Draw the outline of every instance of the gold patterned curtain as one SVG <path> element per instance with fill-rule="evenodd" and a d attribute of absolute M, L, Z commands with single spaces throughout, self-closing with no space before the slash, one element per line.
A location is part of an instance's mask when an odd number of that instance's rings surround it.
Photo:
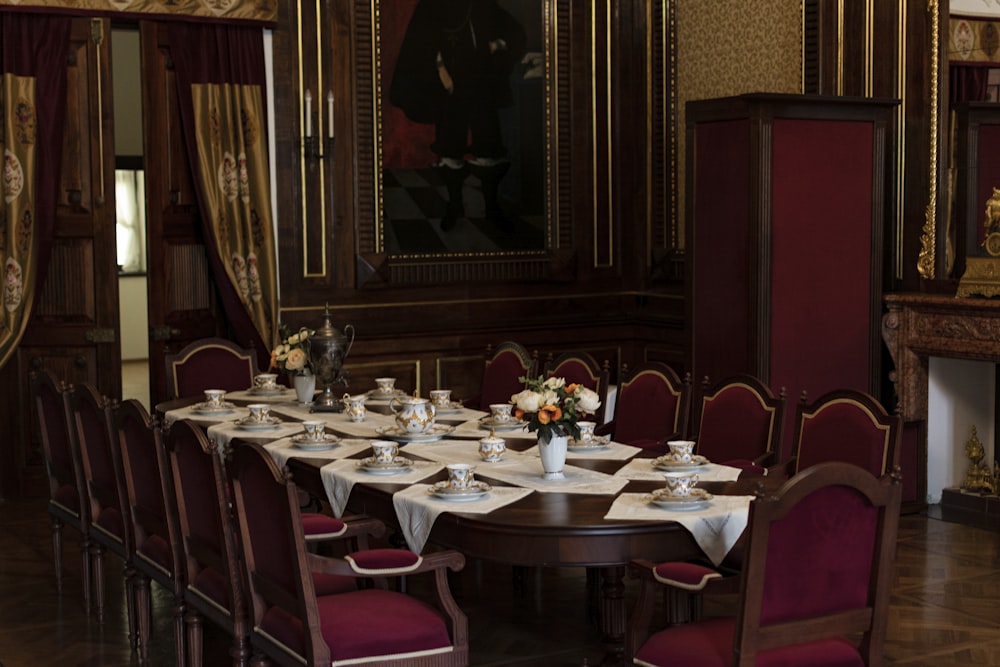
<path fill-rule="evenodd" d="M 3 288 L 0 303 L 0 367 L 6 364 L 22 338 L 32 311 L 33 302 L 47 267 L 55 221 L 55 205 L 65 113 L 65 60 L 68 49 L 70 20 L 61 17 L 0 14 L 0 153 L 3 163 L 0 209 L 0 258 L 3 270 Z"/>
<path fill-rule="evenodd" d="M 260 358 L 268 358 L 277 336 L 277 270 L 272 217 L 264 92 L 263 38 L 260 29 L 233 26 L 180 24 L 170 26 L 172 44 L 183 44 L 185 48 L 172 50 L 185 138 L 198 192 L 199 206 L 213 271 L 226 312 L 240 344 L 254 344 Z"/>

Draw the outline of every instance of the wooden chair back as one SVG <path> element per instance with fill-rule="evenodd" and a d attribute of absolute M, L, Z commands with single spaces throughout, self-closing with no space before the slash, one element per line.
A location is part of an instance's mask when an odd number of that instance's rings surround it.
<path fill-rule="evenodd" d="M 815 464 L 827 461 L 845 461 L 859 466 L 876 476 L 884 475 L 897 465 L 902 431 L 902 418 L 897 414 L 891 414 L 872 396 L 862 391 L 850 389 L 841 389 L 829 392 L 810 403 L 804 392 L 796 408 L 794 455 L 792 472 L 797 473 Z"/>
<path fill-rule="evenodd" d="M 623 380 L 619 386 L 613 422 L 613 437 L 615 441 L 655 451 L 667 451 L 666 441 L 682 437 L 687 433 L 691 395 L 690 379 L 682 381 L 674 370 L 664 363 L 652 361 L 640 364 L 630 371 L 626 366 L 622 372 Z"/>
<path fill-rule="evenodd" d="M 247 634 L 245 596 L 221 456 L 216 447 L 197 424 L 188 420 L 181 420 L 173 423 L 163 434 L 163 444 L 169 463 L 178 510 L 178 523 L 186 586 L 184 598 L 189 608 L 232 634 L 234 662 L 245 664 L 249 655 Z M 186 640 L 190 657 L 198 664 L 201 656 L 200 632 L 194 623 L 188 623 Z"/>
<path fill-rule="evenodd" d="M 550 355 L 546 362 L 544 374 L 546 378 L 561 377 L 565 379 L 567 383 L 577 383 L 597 392 L 602 405 L 595 414 L 590 417 L 599 424 L 603 423 L 605 419 L 608 390 L 610 379 L 610 363 L 607 359 L 600 365 L 592 355 L 586 352 L 567 352 L 555 357 Z"/>
<path fill-rule="evenodd" d="M 244 349 L 228 340 L 214 337 L 194 341 L 175 354 L 169 354 L 165 356 L 168 399 L 196 396 L 200 396 L 205 389 L 222 389 L 228 391 L 246 390 L 252 386 L 254 376 L 260 372 L 256 350 L 252 348 Z"/>
<path fill-rule="evenodd" d="M 506 341 L 497 345 L 495 349 L 490 346 L 487 347 L 485 365 L 481 387 L 479 409 L 489 412 L 489 405 L 495 403 L 508 403 L 513 395 L 524 389 L 525 385 L 519 378 L 532 378 L 536 371 L 536 360 L 522 345 L 513 341 Z"/>
<path fill-rule="evenodd" d="M 746 467 L 753 465 L 765 467 L 773 463 L 780 449 L 786 406 L 784 390 L 777 396 L 759 379 L 751 375 L 737 374 L 712 383 L 707 377 L 703 380 L 700 394 L 693 404 L 691 439 L 696 441 L 697 453 L 713 462 Z"/>

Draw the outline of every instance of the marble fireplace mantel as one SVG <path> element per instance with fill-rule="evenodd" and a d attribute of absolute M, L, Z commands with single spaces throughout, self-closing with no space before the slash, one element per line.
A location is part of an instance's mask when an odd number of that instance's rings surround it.
<path fill-rule="evenodd" d="M 979 360 L 1000 363 L 1000 299 L 966 298 L 916 293 L 886 294 L 884 298 L 888 310 L 882 320 L 882 336 L 896 367 L 890 376 L 895 385 L 901 415 L 907 421 L 928 419 L 928 357 Z"/>

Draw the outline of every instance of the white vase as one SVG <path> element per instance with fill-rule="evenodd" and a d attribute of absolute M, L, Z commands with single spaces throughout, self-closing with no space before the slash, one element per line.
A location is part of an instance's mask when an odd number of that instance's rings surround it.
<path fill-rule="evenodd" d="M 538 446 L 541 461 L 544 472 L 543 479 L 563 479 L 564 475 L 563 471 L 567 454 L 568 440 L 568 436 L 552 436 L 548 442 L 539 441 Z"/>
<path fill-rule="evenodd" d="M 312 403 L 315 395 L 316 380 L 316 376 L 312 374 L 305 375 L 295 374 L 293 378 L 294 387 L 298 401 L 304 404 Z"/>

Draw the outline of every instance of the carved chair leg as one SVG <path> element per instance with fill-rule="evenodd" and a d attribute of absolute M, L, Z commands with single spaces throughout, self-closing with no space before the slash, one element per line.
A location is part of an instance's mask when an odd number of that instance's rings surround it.
<path fill-rule="evenodd" d="M 97 543 L 91 543 L 91 559 L 94 605 L 97 618 L 99 623 L 103 623 L 104 619 L 105 599 L 103 563 L 104 559 L 105 548 L 101 545 Z"/>
<path fill-rule="evenodd" d="M 62 532 L 63 522 L 54 516 L 52 516 L 50 525 L 52 534 L 51 537 L 52 541 L 54 570 L 56 579 L 57 594 L 62 594 L 63 575 L 62 552 Z"/>
<path fill-rule="evenodd" d="M 184 617 L 186 632 L 186 644 L 188 659 L 188 665 L 191 667 L 201 667 L 202 663 L 202 620 L 200 614 L 192 610 L 186 613 Z"/>
<path fill-rule="evenodd" d="M 150 579 L 142 573 L 136 572 L 134 576 L 133 589 L 133 613 L 135 617 L 135 634 L 140 662 L 145 663 L 148 659 L 148 648 L 151 618 L 150 597 Z"/>
<path fill-rule="evenodd" d="M 85 612 L 89 614 L 92 610 L 92 567 L 91 544 L 90 539 L 85 536 L 81 538 L 80 548 L 81 554 L 81 570 L 82 590 Z"/>
<path fill-rule="evenodd" d="M 132 651 L 137 651 L 140 638 L 138 624 L 136 596 L 137 592 L 137 578 L 139 574 L 132 566 L 127 564 L 124 571 L 126 606 L 130 647 Z"/>

